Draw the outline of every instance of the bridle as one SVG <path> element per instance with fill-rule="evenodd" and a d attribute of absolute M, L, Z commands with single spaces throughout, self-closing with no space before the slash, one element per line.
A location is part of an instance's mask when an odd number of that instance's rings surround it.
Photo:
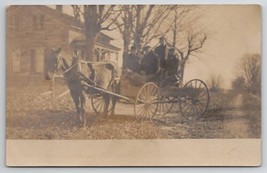
<path fill-rule="evenodd" d="M 72 69 L 79 64 L 79 61 L 78 61 L 69 67 L 67 68 L 64 63 L 63 60 L 63 55 L 62 57 L 61 52 L 57 57 L 56 65 L 54 66 L 56 66 L 56 70 L 59 70 L 61 65 L 60 62 L 61 60 L 62 64 L 62 67 L 63 65 L 64 71 L 62 73 L 64 74 L 68 72 Z"/>
<path fill-rule="evenodd" d="M 79 77 L 83 80 L 88 82 L 89 83 L 90 83 L 95 86 L 98 84 L 96 84 L 96 80 L 97 76 L 95 71 L 95 74 L 93 80 L 85 76 L 81 73 L 81 69 L 79 68 L 79 64 L 83 62 L 78 59 L 74 64 L 67 68 L 65 65 L 65 63 L 63 61 L 63 57 L 61 53 L 59 53 L 59 55 L 55 58 L 57 59 L 56 62 L 55 67 L 56 65 L 56 71 L 58 71 L 63 65 L 63 71 L 62 73 L 63 75 L 71 70 L 75 67 L 78 66 L 77 72 L 78 72 Z"/>

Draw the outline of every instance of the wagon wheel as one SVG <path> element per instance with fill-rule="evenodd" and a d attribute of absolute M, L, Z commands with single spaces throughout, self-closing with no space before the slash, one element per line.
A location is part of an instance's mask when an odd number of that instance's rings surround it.
<path fill-rule="evenodd" d="M 191 120 L 197 120 L 202 117 L 202 116 L 206 111 L 208 107 L 209 103 L 209 92 L 207 87 L 205 83 L 202 81 L 198 79 L 194 79 L 185 84 L 184 89 L 183 88 L 184 95 L 181 97 L 180 104 L 179 103 L 181 113 L 186 119 Z"/>
<path fill-rule="evenodd" d="M 158 102 L 157 104 L 159 92 L 158 88 L 156 84 L 152 82 L 148 82 L 140 88 L 137 95 L 134 107 L 134 114 L 137 120 L 138 121 L 142 121 L 146 119 L 152 119 L 155 114 L 157 110 Z"/>
<path fill-rule="evenodd" d="M 105 104 L 104 96 L 101 94 L 94 94 L 93 96 L 92 94 L 91 101 L 92 107 L 95 112 L 95 113 L 100 114 L 98 113 L 102 113 L 104 112 Z M 112 109 L 112 104 L 110 103 L 108 108 L 108 112 L 110 112 Z"/>
<path fill-rule="evenodd" d="M 164 116 L 169 113 L 172 109 L 174 105 L 173 101 L 172 103 L 173 98 L 169 97 L 166 97 L 162 96 L 159 98 L 158 105 L 156 115 L 163 116 Z"/>

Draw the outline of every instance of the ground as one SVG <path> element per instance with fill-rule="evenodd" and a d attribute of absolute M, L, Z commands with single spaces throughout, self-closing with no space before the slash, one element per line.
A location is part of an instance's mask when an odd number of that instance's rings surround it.
<path fill-rule="evenodd" d="M 186 120 L 179 112 L 178 108 L 167 116 L 166 120 L 161 117 L 157 117 L 152 121 L 147 121 L 140 123 L 136 121 L 134 116 L 133 105 L 120 102 L 118 103 L 115 111 L 117 115 L 107 117 L 94 113 L 92 109 L 87 113 L 87 124 L 86 128 L 82 128 L 77 121 L 74 106 L 69 94 L 60 97 L 52 98 L 51 95 L 46 93 L 48 90 L 48 85 L 28 86 L 10 84 L 7 88 L 6 135 L 8 139 L 171 139 L 190 138 L 194 139 L 227 138 L 260 138 L 260 107 L 256 107 L 249 108 L 247 101 L 252 99 L 243 94 L 233 94 L 228 101 L 230 105 L 222 109 L 208 111 L 206 115 L 199 120 L 194 122 Z M 211 102 L 219 96 L 211 95 Z M 61 94 L 66 88 L 65 86 L 60 89 Z"/>

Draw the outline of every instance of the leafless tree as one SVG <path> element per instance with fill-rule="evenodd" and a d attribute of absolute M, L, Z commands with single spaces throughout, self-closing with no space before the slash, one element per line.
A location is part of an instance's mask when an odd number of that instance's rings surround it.
<path fill-rule="evenodd" d="M 163 5 L 137 5 L 136 8 L 136 16 L 134 31 L 134 42 L 137 48 L 139 54 L 141 51 L 141 49 L 143 45 L 148 45 L 152 40 L 161 36 L 163 36 L 170 30 L 171 26 L 172 25 L 166 25 L 166 20 L 170 13 L 173 6 Z"/>
<path fill-rule="evenodd" d="M 240 67 L 242 76 L 245 78 L 245 86 L 248 91 L 254 94 L 260 94 L 261 86 L 261 56 L 258 54 L 245 54 L 242 58 L 239 67 Z"/>
<path fill-rule="evenodd" d="M 210 79 L 208 83 L 209 84 L 209 88 L 210 90 L 215 92 L 220 90 L 221 88 L 222 90 L 223 85 L 222 87 L 223 83 L 223 79 L 222 76 L 217 74 L 214 74 L 210 76 Z"/>
<path fill-rule="evenodd" d="M 232 89 L 236 92 L 241 92 L 245 91 L 245 79 L 242 75 L 240 76 L 239 76 L 232 81 Z"/>
<path fill-rule="evenodd" d="M 101 31 L 106 30 L 111 31 L 115 29 L 114 24 L 116 20 L 119 16 L 121 12 L 117 10 L 115 5 L 72 5 L 74 16 L 75 18 L 81 22 L 84 22 L 84 30 L 86 41 L 86 56 L 88 60 L 92 60 L 95 61 L 95 55 L 94 50 L 95 52 L 95 46 L 97 38 Z"/>
<path fill-rule="evenodd" d="M 129 51 L 130 45 L 133 39 L 133 34 L 134 34 L 133 30 L 135 18 L 135 5 L 124 5 L 117 7 L 121 10 L 122 14 L 115 20 L 115 25 L 116 25 L 122 37 L 123 41 L 123 67 L 125 67 L 126 58 L 127 58 Z"/>
<path fill-rule="evenodd" d="M 170 29 L 171 25 L 165 25 L 165 20 L 171 12 L 172 6 L 160 5 L 124 5 L 119 7 L 122 12 L 122 16 L 118 17 L 115 23 L 117 26 L 122 36 L 124 43 L 123 59 L 125 60 L 128 54 L 130 44 L 132 43 L 136 46 L 137 50 L 137 54 L 140 55 L 143 46 L 149 44 L 154 38 L 158 38 L 160 36 L 164 36 Z"/>
<path fill-rule="evenodd" d="M 200 20 L 201 16 L 201 11 L 198 7 L 194 6 L 174 6 L 171 17 L 169 20 L 172 24 L 172 28 L 168 34 L 167 35 L 169 41 L 169 45 L 171 45 L 177 49 L 178 55 L 180 59 L 180 67 L 178 71 L 178 76 L 179 74 L 181 85 L 183 82 L 184 76 L 184 72 L 186 65 L 186 64 L 191 57 L 197 56 L 198 53 L 200 53 L 205 43 L 206 43 L 208 32 L 204 30 L 201 26 Z"/>

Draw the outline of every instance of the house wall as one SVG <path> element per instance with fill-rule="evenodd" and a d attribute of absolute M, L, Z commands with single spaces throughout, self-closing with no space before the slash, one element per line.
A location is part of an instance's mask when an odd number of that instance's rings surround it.
<path fill-rule="evenodd" d="M 14 54 L 20 57 L 20 68 L 19 72 L 23 73 L 42 72 L 39 70 L 35 70 L 31 68 L 39 66 L 41 65 L 34 63 L 36 54 L 40 55 L 38 59 L 39 61 L 41 52 L 43 52 L 43 59 L 47 51 L 54 46 L 58 47 L 62 47 L 65 51 L 69 51 L 68 40 L 68 28 L 64 24 L 59 21 L 55 20 L 53 17 L 42 12 L 32 6 L 27 6 L 22 8 L 18 7 L 18 8 L 11 11 L 7 11 L 7 72 L 15 72 L 14 66 L 15 62 L 13 62 L 14 58 Z M 41 25 L 40 20 L 43 20 Z"/>
<path fill-rule="evenodd" d="M 82 36 L 81 30 L 71 26 L 64 22 L 64 20 L 57 16 L 53 16 L 49 11 L 41 10 L 36 6 L 17 6 L 14 8 L 10 7 L 7 10 L 6 24 L 7 22 L 6 34 L 7 46 L 6 50 L 7 54 L 7 73 L 42 73 L 45 60 L 45 56 L 48 52 L 53 46 L 60 47 L 67 53 L 72 54 L 73 50 L 76 47 L 71 48 L 69 44 L 76 38 Z M 100 34 L 98 41 L 99 43 L 103 43 L 110 44 L 110 37 Z M 78 47 L 84 54 L 85 51 L 84 47 Z M 107 49 L 107 48 L 100 46 L 101 49 Z"/>

